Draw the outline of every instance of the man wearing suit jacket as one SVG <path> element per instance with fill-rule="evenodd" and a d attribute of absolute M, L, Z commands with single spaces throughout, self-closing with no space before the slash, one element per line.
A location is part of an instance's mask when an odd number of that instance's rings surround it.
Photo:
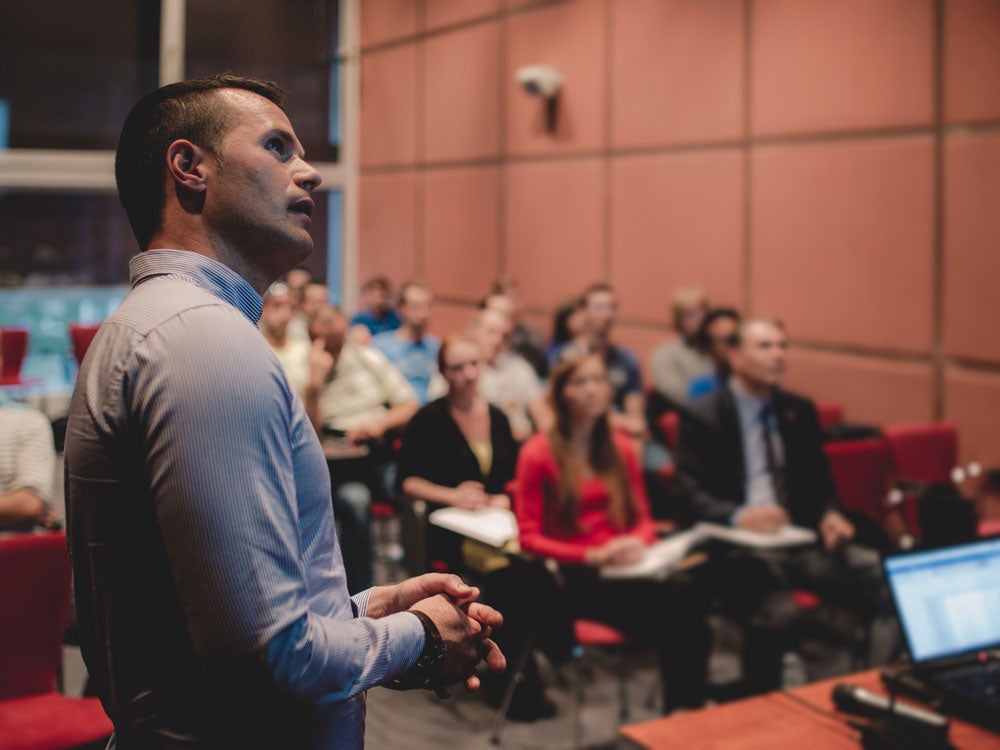
<path fill-rule="evenodd" d="M 840 511 L 835 487 L 823 449 L 818 415 L 811 401 L 779 389 L 786 370 L 787 337 L 781 322 L 758 317 L 742 323 L 735 334 L 730 359 L 732 375 L 724 388 L 692 403 L 683 415 L 677 460 L 680 506 L 688 522 L 707 521 L 770 534 L 790 524 L 816 529 L 820 544 L 792 549 L 759 551 L 725 546 L 715 551 L 707 576 L 729 609 L 744 623 L 743 674 L 747 688 L 754 692 L 780 688 L 782 654 L 793 647 L 793 630 L 798 611 L 790 592 L 793 587 L 807 588 L 851 607 L 866 619 L 873 619 L 870 657 L 876 664 L 886 661 L 898 641 L 889 598 L 881 576 L 877 552 L 852 544 L 855 527 Z"/>

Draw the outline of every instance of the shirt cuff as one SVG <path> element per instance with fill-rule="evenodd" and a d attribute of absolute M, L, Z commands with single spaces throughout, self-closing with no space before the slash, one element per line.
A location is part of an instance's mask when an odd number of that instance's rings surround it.
<path fill-rule="evenodd" d="M 400 612 L 382 620 L 393 620 L 392 631 L 394 636 L 393 661 L 401 667 L 392 677 L 402 674 L 417 662 L 425 646 L 425 633 L 423 624 L 417 616 L 410 612 Z"/>
<path fill-rule="evenodd" d="M 355 611 L 355 617 L 358 618 L 366 617 L 368 603 L 374 587 L 359 592 L 351 597 Z"/>

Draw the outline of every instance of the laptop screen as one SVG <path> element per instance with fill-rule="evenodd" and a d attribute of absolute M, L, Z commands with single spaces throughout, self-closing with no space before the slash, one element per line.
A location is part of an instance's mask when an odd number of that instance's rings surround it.
<path fill-rule="evenodd" d="M 978 650 L 1000 646 L 1000 537 L 993 537 L 941 548 L 885 557 L 883 564 L 912 660 L 919 663 Z"/>

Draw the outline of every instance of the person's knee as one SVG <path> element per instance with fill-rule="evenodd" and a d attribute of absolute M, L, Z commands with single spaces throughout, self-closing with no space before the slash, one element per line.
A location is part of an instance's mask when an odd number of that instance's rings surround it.
<path fill-rule="evenodd" d="M 799 615 L 799 611 L 794 599 L 789 591 L 778 591 L 770 594 L 764 598 L 754 612 L 750 620 L 751 626 L 760 630 L 776 632 L 787 630 L 794 624 Z"/>
<path fill-rule="evenodd" d="M 339 487 L 334 494 L 334 501 L 335 509 L 351 514 L 356 519 L 365 519 L 369 516 L 372 499 L 370 489 L 360 482 L 349 482 Z"/>

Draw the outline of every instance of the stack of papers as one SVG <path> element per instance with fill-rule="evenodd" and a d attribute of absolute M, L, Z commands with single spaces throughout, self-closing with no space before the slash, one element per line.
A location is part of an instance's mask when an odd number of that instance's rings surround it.
<path fill-rule="evenodd" d="M 795 526 L 787 526 L 778 531 L 769 533 L 756 532 L 710 523 L 698 523 L 691 529 L 676 533 L 649 546 L 640 562 L 625 566 L 606 566 L 601 569 L 601 576 L 607 578 L 663 578 L 679 566 L 696 546 L 711 539 L 758 549 L 774 549 L 806 545 L 816 542 L 817 534 L 813 530 Z M 518 538 L 518 529 L 515 515 L 509 510 L 491 507 L 476 510 L 448 507 L 433 511 L 428 517 L 430 523 L 500 549 L 509 541 Z"/>
<path fill-rule="evenodd" d="M 642 560 L 628 566 L 606 566 L 601 569 L 601 576 L 605 578 L 664 578 L 679 566 L 697 545 L 709 540 L 714 539 L 737 545 L 759 549 L 774 549 L 806 545 L 816 542 L 817 536 L 815 531 L 803 527 L 787 526 L 778 531 L 769 533 L 751 531 L 709 523 L 698 523 L 692 529 L 675 534 L 648 547 Z"/>
<path fill-rule="evenodd" d="M 489 507 L 476 510 L 471 510 L 454 507 L 449 507 L 436 510 L 429 514 L 428 519 L 430 523 L 500 549 L 509 541 L 518 537 L 518 529 L 515 516 L 510 510 Z"/>

